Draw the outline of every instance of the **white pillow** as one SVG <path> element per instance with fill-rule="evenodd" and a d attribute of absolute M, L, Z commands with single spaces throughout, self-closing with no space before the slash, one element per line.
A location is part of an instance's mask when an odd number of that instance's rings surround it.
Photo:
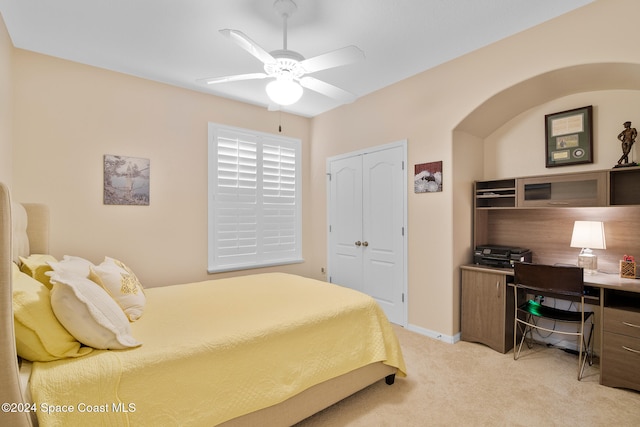
<path fill-rule="evenodd" d="M 80 257 L 74 256 L 64 255 L 62 260 L 57 262 L 48 262 L 48 263 L 54 271 L 46 274 L 52 277 L 54 272 L 65 276 L 69 274 L 80 276 L 86 278 L 89 276 L 90 268 L 94 266 L 93 263 Z"/>
<path fill-rule="evenodd" d="M 135 274 L 125 264 L 118 260 L 106 256 L 105 259 L 100 265 L 91 267 L 89 277 L 93 281 L 102 287 L 120 306 L 130 321 L 135 321 L 142 315 L 146 302 L 146 298 L 141 284 Z"/>
<path fill-rule="evenodd" d="M 87 278 L 66 274 L 54 273 L 51 277 L 53 287 L 51 291 L 51 305 L 56 316 L 62 325 L 80 342 L 88 346 L 99 349 L 123 349 L 138 346 L 142 344 L 132 337 L 132 331 L 128 320 L 119 306 L 103 289 Z"/>

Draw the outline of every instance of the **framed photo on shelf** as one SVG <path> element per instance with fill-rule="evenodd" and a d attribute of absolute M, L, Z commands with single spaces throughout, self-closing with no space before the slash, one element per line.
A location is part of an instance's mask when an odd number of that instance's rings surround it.
<path fill-rule="evenodd" d="M 545 124 L 546 144 L 545 148 L 546 160 L 546 168 L 550 167 L 571 165 L 589 163 L 593 163 L 593 141 L 592 106 L 584 107 L 551 114 L 545 115 Z"/>

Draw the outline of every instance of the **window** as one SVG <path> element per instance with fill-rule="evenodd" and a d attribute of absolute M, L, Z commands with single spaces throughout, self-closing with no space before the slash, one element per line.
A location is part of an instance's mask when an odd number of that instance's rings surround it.
<path fill-rule="evenodd" d="M 208 215 L 209 229 L 209 243 L 208 272 L 217 272 L 302 262 L 301 245 L 301 183 L 300 172 L 301 140 L 209 123 L 209 211 Z"/>

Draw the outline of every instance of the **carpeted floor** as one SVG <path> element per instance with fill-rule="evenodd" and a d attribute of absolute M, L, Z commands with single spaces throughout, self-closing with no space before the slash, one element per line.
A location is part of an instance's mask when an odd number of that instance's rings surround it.
<path fill-rule="evenodd" d="M 465 342 L 447 344 L 394 326 L 403 350 L 408 372 L 407 378 L 397 378 L 394 385 L 388 386 L 381 381 L 298 424 L 298 427 L 331 426 L 567 426 L 640 426 L 640 392 L 605 387 L 599 384 L 599 370 L 596 364 L 586 368 L 583 380 L 577 381 L 577 356 L 555 348 L 535 347 L 515 362 L 512 351 L 503 355 L 483 345 Z"/>

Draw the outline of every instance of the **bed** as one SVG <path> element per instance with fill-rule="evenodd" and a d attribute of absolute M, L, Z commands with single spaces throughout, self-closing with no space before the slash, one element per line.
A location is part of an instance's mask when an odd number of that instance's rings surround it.
<path fill-rule="evenodd" d="M 11 286 L 16 283 L 15 251 L 25 251 L 12 230 L 12 202 L 7 188 L 0 182 L 0 314 L 2 321 L 0 340 L 0 401 L 4 404 L 0 419 L 2 425 L 168 425 L 193 426 L 292 425 L 381 379 L 392 385 L 396 374 L 403 377 L 406 371 L 399 343 L 381 309 L 370 297 L 350 289 L 290 274 L 270 273 L 145 289 L 144 313 L 137 319 L 127 323 L 127 337 L 117 336 L 126 346 L 121 349 L 93 349 L 86 344 L 74 349 L 76 355 L 55 360 L 30 362 L 17 356 L 16 332 L 20 320 L 14 326 L 14 293 Z M 48 209 L 44 204 L 14 204 L 26 210 L 26 229 L 28 252 L 32 254 L 48 254 Z M 61 279 L 54 289 L 63 288 Z"/>

